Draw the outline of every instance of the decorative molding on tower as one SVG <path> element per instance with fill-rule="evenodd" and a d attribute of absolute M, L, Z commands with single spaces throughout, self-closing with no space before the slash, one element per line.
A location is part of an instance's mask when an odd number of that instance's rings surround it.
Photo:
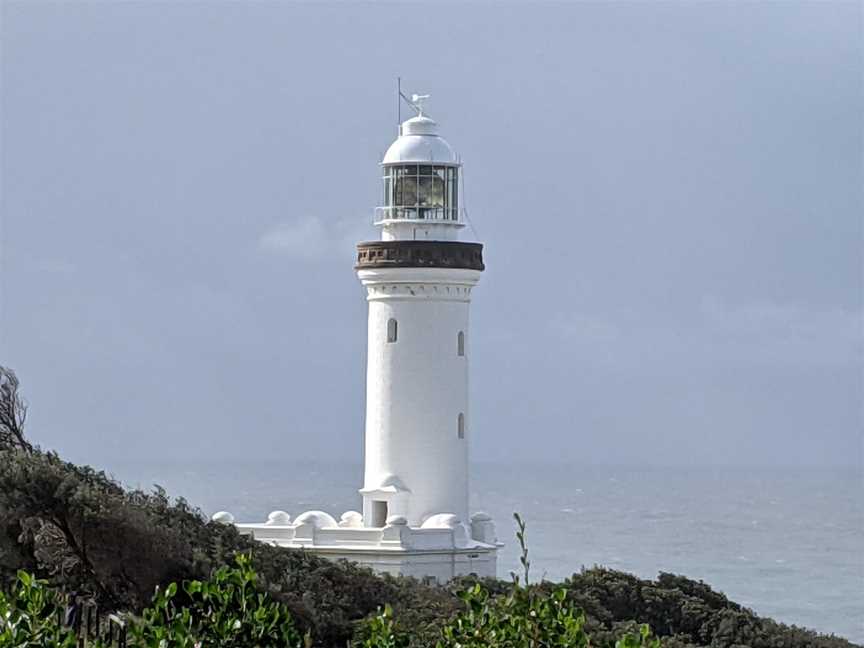
<path fill-rule="evenodd" d="M 382 268 L 450 268 L 483 271 L 485 267 L 482 256 L 483 245 L 479 243 L 452 241 L 408 240 L 362 242 L 357 245 L 358 253 L 355 270 Z"/>

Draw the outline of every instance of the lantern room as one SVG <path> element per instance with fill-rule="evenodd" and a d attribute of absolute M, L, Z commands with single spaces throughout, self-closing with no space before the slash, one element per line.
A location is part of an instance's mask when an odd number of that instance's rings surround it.
<path fill-rule="evenodd" d="M 438 124 L 421 112 L 401 124 L 399 136 L 388 149 L 381 163 L 383 190 L 382 204 L 375 211 L 375 224 L 384 227 L 384 238 L 453 238 L 456 234 L 451 230 L 463 227 L 460 206 L 459 178 L 461 163 L 449 144 L 438 133 Z"/>

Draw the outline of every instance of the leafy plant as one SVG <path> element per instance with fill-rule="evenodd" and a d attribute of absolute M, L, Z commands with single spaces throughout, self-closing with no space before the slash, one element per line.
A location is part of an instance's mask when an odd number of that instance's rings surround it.
<path fill-rule="evenodd" d="M 585 630 L 585 616 L 568 595 L 567 587 L 557 587 L 550 592 L 529 583 L 530 564 L 526 536 L 526 526 L 519 514 L 513 514 L 517 524 L 516 536 L 521 549 L 522 580 L 517 573 L 512 573 L 512 586 L 506 594 L 493 594 L 479 582 L 458 593 L 465 608 L 442 627 L 435 648 L 578 648 L 591 646 L 591 641 Z M 390 608 L 386 608 L 367 622 L 362 631 L 366 636 L 362 643 L 354 644 L 363 648 L 402 648 L 411 644 L 408 635 L 399 633 L 396 629 Z M 616 648 L 659 648 L 660 641 L 652 636 L 647 626 L 643 626 L 638 634 L 625 634 L 615 644 Z"/>
<path fill-rule="evenodd" d="M 406 634 L 398 631 L 393 619 L 393 611 L 390 605 L 385 605 L 382 611 L 379 607 L 379 612 L 367 621 L 363 630 L 364 638 L 354 643 L 355 648 L 407 648 L 410 644 L 410 639 Z"/>
<path fill-rule="evenodd" d="M 643 624 L 638 634 L 634 634 L 628 633 L 623 635 L 615 644 L 615 648 L 661 648 L 660 638 L 652 637 L 650 628 L 647 624 Z"/>
<path fill-rule="evenodd" d="M 76 644 L 76 637 L 73 631 L 60 625 L 60 615 L 64 607 L 56 591 L 47 587 L 47 582 L 39 579 L 24 571 L 19 571 L 17 580 L 8 595 L 0 591 L 0 648 L 38 647 L 43 648 L 74 648 Z"/>
<path fill-rule="evenodd" d="M 522 565 L 524 578 L 524 584 L 526 588 L 529 586 L 529 581 L 530 561 L 528 555 L 526 532 L 526 525 L 518 512 L 514 512 L 513 516 L 517 525 L 516 537 L 521 549 L 520 556 L 520 564 Z M 518 586 L 518 582 L 519 578 L 517 572 L 510 572 L 515 586 Z"/>
<path fill-rule="evenodd" d="M 344 647 L 353 634 L 355 624 L 387 601 L 423 623 L 451 614 L 459 602 L 446 591 L 427 587 L 410 579 L 383 577 L 354 563 L 335 563 L 314 554 L 265 545 L 238 533 L 235 527 L 213 523 L 182 498 L 172 500 L 158 486 L 153 493 L 124 489 L 103 472 L 66 462 L 57 455 L 36 449 L 29 453 L 0 449 L 0 589 L 11 586 L 19 568 L 49 578 L 53 585 L 72 591 L 87 591 L 104 611 L 124 610 L 138 613 L 149 605 L 155 588 L 190 580 L 205 580 L 221 566 L 233 566 L 236 553 L 250 553 L 260 589 L 287 606 L 301 631 L 311 631 L 320 645 Z"/>
<path fill-rule="evenodd" d="M 132 644 L 144 648 L 170 646 L 174 648 L 221 647 L 242 646 L 252 648 L 301 647 L 305 645 L 304 638 L 295 627 L 291 614 L 285 606 L 272 600 L 268 594 L 259 592 L 256 586 L 257 576 L 251 565 L 251 557 L 241 554 L 236 557 L 236 568 L 220 567 L 209 581 L 190 580 L 183 583 L 182 590 L 174 583 L 156 591 L 150 607 L 144 610 L 140 621 L 132 626 Z"/>

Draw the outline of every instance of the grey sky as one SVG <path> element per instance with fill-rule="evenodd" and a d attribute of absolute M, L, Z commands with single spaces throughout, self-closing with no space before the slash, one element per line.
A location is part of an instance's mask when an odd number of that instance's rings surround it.
<path fill-rule="evenodd" d="M 862 9 L 860 3 L 676 3 L 335 5 L 275 3 L 6 3 L 2 4 L 2 361 L 17 369 L 31 402 L 31 436 L 73 458 L 98 463 L 129 457 L 359 460 L 361 451 L 365 369 L 365 301 L 352 268 L 355 241 L 376 236 L 369 222 L 380 192 L 377 161 L 395 135 L 395 77 L 402 74 L 407 90 L 432 93 L 429 109 L 465 162 L 467 208 L 486 251 L 487 271 L 474 296 L 472 331 L 473 452 L 476 460 L 549 460 L 587 463 L 833 465 L 860 463 L 862 420 Z"/>

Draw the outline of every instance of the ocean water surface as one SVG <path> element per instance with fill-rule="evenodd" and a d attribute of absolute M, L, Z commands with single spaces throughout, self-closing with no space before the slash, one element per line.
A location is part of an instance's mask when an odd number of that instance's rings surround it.
<path fill-rule="evenodd" d="M 499 538 L 507 544 L 499 555 L 499 577 L 519 567 L 512 515 L 517 510 L 526 519 L 534 578 L 562 579 L 584 566 L 603 565 L 651 579 L 663 570 L 703 581 L 759 614 L 864 643 L 864 492 L 860 475 L 855 470 L 769 469 L 649 469 L 533 465 L 477 465 L 472 469 L 472 510 L 485 510 L 497 520 Z M 361 466 L 271 463 L 261 462 L 198 465 L 138 462 L 112 466 L 113 474 L 128 485 L 146 488 L 159 483 L 173 495 L 182 495 L 209 515 L 218 510 L 228 510 L 240 521 L 264 521 L 271 510 L 282 509 L 294 516 L 310 508 L 324 510 L 338 518 L 343 511 L 360 509 Z"/>

